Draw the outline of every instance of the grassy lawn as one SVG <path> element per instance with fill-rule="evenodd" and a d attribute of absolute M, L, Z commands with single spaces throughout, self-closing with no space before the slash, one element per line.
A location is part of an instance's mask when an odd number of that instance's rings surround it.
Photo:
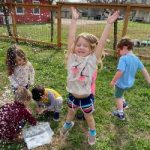
<path fill-rule="evenodd" d="M 51 43 L 50 41 L 50 32 L 51 28 L 50 24 L 17 24 L 17 31 L 18 37 L 29 39 Z M 146 40 L 150 40 L 147 36 L 150 32 L 149 24 L 129 21 L 127 29 L 127 36 L 128 36 L 132 39 Z M 78 24 L 77 33 L 77 34 L 83 32 L 88 32 L 93 34 L 97 36 L 98 37 L 100 36 L 103 30 L 105 23 L 104 21 L 94 22 L 96 23 L 92 24 L 88 23 L 88 20 L 80 20 Z M 62 42 L 63 44 L 67 42 L 67 38 L 69 25 L 69 20 L 70 22 L 69 18 L 67 21 L 68 23 L 62 23 L 61 31 L 62 33 Z M 109 42 L 107 42 L 106 47 L 108 49 L 112 49 L 113 47 L 113 27 L 109 37 Z M 118 35 L 117 33 L 118 41 L 121 37 L 123 28 L 123 21 L 118 21 Z M 54 26 L 54 32 L 53 41 L 52 43 L 57 43 L 57 23 L 55 23 Z M 6 26 L 0 26 L 0 35 L 7 35 L 7 31 Z M 149 48 L 147 47 L 141 47 L 137 49 L 147 50 L 147 52 Z M 13 30 L 12 27 L 11 25 L 11 30 Z"/>
<path fill-rule="evenodd" d="M 70 132 L 69 136 L 65 139 L 60 139 L 59 134 L 59 129 L 61 128 L 66 116 L 67 110 L 66 101 L 66 97 L 67 93 L 65 89 L 66 85 L 66 72 L 64 62 L 65 56 L 64 58 L 65 49 L 59 50 L 45 48 L 32 46 L 28 44 L 24 45 L 21 45 L 35 69 L 36 73 L 36 79 L 35 84 L 41 84 L 47 87 L 51 87 L 55 89 L 61 93 L 64 99 L 64 106 L 62 110 L 60 122 L 56 123 L 52 119 L 48 120 L 55 134 L 53 138 L 54 140 L 51 145 L 47 145 L 41 148 L 35 148 L 38 150 L 79 150 L 139 150 L 149 150 L 150 146 L 150 107 L 149 103 L 150 97 L 150 88 L 144 80 L 142 74 L 139 72 L 136 77 L 135 85 L 130 91 L 126 93 L 125 97 L 129 103 L 129 109 L 125 110 L 126 114 L 126 121 L 120 121 L 110 115 L 114 107 L 113 90 L 109 85 L 109 81 L 110 82 L 115 72 L 116 68 L 117 60 L 112 57 L 106 57 L 104 61 L 104 67 L 102 71 L 99 70 L 99 74 L 96 82 L 97 86 L 95 99 L 96 101 L 95 106 L 95 110 L 94 114 L 96 123 L 97 135 L 97 143 L 93 146 L 89 146 L 87 143 L 87 139 L 86 135 L 87 131 L 87 126 L 85 121 L 79 121 L 75 120 L 75 126 Z M 3 88 L 9 85 L 9 83 L 6 74 L 5 60 L 6 50 L 12 44 L 9 42 L 5 42 L 1 41 L 0 44 L 0 93 L 2 94 L 6 88 Z M 16 144 L 17 143 L 9 144 L 5 143 L 1 143 L 0 149 L 13 150 L 20 150 L 24 147 L 24 143 Z M 143 61 L 145 65 L 150 73 L 150 61 L 145 62 Z"/>

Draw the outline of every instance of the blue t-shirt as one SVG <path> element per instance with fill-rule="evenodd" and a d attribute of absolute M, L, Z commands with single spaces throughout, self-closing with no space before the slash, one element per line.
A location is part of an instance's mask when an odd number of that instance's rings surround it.
<path fill-rule="evenodd" d="M 123 74 L 122 75 L 117 81 L 116 84 L 117 86 L 123 89 L 132 87 L 134 83 L 135 79 L 136 72 L 140 69 L 143 69 L 144 67 L 143 63 L 142 63 L 138 57 L 133 54 L 130 53 L 130 54 L 125 55 L 120 57 L 119 62 L 117 67 L 117 71 L 118 70 L 122 71 Z"/>

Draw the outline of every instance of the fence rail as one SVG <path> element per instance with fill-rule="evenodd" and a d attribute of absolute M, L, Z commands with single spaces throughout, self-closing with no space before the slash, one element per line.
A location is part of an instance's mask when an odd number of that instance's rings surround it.
<path fill-rule="evenodd" d="M 7 31 L 1 32 L 1 27 L 7 28 L 6 27 L 6 25 L 0 25 L 0 38 L 4 39 L 7 38 L 14 40 L 16 42 L 23 41 L 31 43 L 37 43 L 51 46 L 55 46 L 60 48 L 65 43 L 63 35 L 67 36 L 67 32 L 63 34 L 63 28 L 68 28 L 68 26 L 63 26 L 62 24 L 63 20 L 62 15 L 62 11 L 65 7 L 67 9 L 72 6 L 78 7 L 80 9 L 108 9 L 110 10 L 115 9 L 119 9 L 124 15 L 124 17 L 121 23 L 120 22 L 121 26 L 119 34 L 122 37 L 128 34 L 128 28 L 131 15 L 134 11 L 144 11 L 150 14 L 150 5 L 126 4 L 110 4 L 84 3 L 75 3 L 59 2 L 55 5 L 41 4 L 30 4 L 24 3 L 26 4 L 10 3 L 1 3 L 1 6 L 7 7 L 9 9 L 9 13 L 6 15 L 10 15 L 12 18 L 12 24 L 11 26 L 12 34 L 11 36 L 7 34 Z M 29 38 L 29 35 L 25 37 L 22 33 L 23 30 L 19 24 L 17 23 L 16 18 L 17 14 L 16 13 L 16 8 L 19 7 L 28 8 L 32 9 L 35 8 L 46 9 L 55 12 L 55 22 L 54 26 L 55 40 L 51 41 L 50 40 L 51 33 L 48 34 L 49 26 L 49 24 L 52 18 L 50 18 L 50 20 L 48 24 L 47 23 L 47 28 L 45 32 L 47 34 L 47 39 L 45 40 L 41 39 L 37 39 L 32 37 Z M 150 33 L 149 28 L 146 32 L 146 29 L 144 32 L 149 35 Z M 80 29 L 83 28 L 83 24 L 82 26 L 81 24 Z M 31 26 L 31 32 L 34 27 Z M 38 32 L 42 32 L 42 28 L 41 26 L 41 31 Z M 69 19 L 68 17 L 68 21 L 69 23 Z M 142 34 L 142 30 L 141 28 L 141 32 Z M 34 29 L 37 31 L 39 30 Z"/>

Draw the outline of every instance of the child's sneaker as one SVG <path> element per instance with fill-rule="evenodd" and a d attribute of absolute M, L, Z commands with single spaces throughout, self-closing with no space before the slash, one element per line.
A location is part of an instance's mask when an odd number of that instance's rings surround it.
<path fill-rule="evenodd" d="M 96 134 L 95 136 L 89 135 L 88 140 L 89 145 L 94 145 L 96 140 Z"/>
<path fill-rule="evenodd" d="M 59 113 L 58 112 L 54 112 L 53 120 L 55 121 L 59 121 Z"/>
<path fill-rule="evenodd" d="M 114 116 L 117 116 L 119 118 L 117 119 L 124 120 L 125 120 L 125 114 L 124 113 L 120 113 L 116 110 L 112 112 L 113 117 Z"/>
<path fill-rule="evenodd" d="M 128 103 L 125 101 L 123 101 L 123 109 L 127 109 L 128 107 Z"/>
<path fill-rule="evenodd" d="M 96 140 L 96 130 L 93 130 L 89 129 L 89 134 L 88 141 L 89 145 L 94 145 Z"/>
<path fill-rule="evenodd" d="M 65 136 L 68 132 L 74 125 L 74 122 L 72 120 L 71 123 L 67 124 L 69 123 L 65 123 L 62 128 L 61 127 L 60 134 L 61 136 Z"/>

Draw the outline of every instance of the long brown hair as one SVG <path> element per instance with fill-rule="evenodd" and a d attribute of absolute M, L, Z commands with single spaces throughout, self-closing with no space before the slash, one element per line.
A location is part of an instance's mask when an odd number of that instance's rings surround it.
<path fill-rule="evenodd" d="M 15 67 L 17 66 L 16 61 L 16 56 L 18 56 L 22 58 L 26 63 L 27 61 L 27 59 L 25 54 L 20 47 L 19 47 L 15 45 L 11 46 L 10 49 L 9 47 L 7 51 L 6 62 L 7 67 L 8 75 L 12 75 L 14 72 Z"/>

